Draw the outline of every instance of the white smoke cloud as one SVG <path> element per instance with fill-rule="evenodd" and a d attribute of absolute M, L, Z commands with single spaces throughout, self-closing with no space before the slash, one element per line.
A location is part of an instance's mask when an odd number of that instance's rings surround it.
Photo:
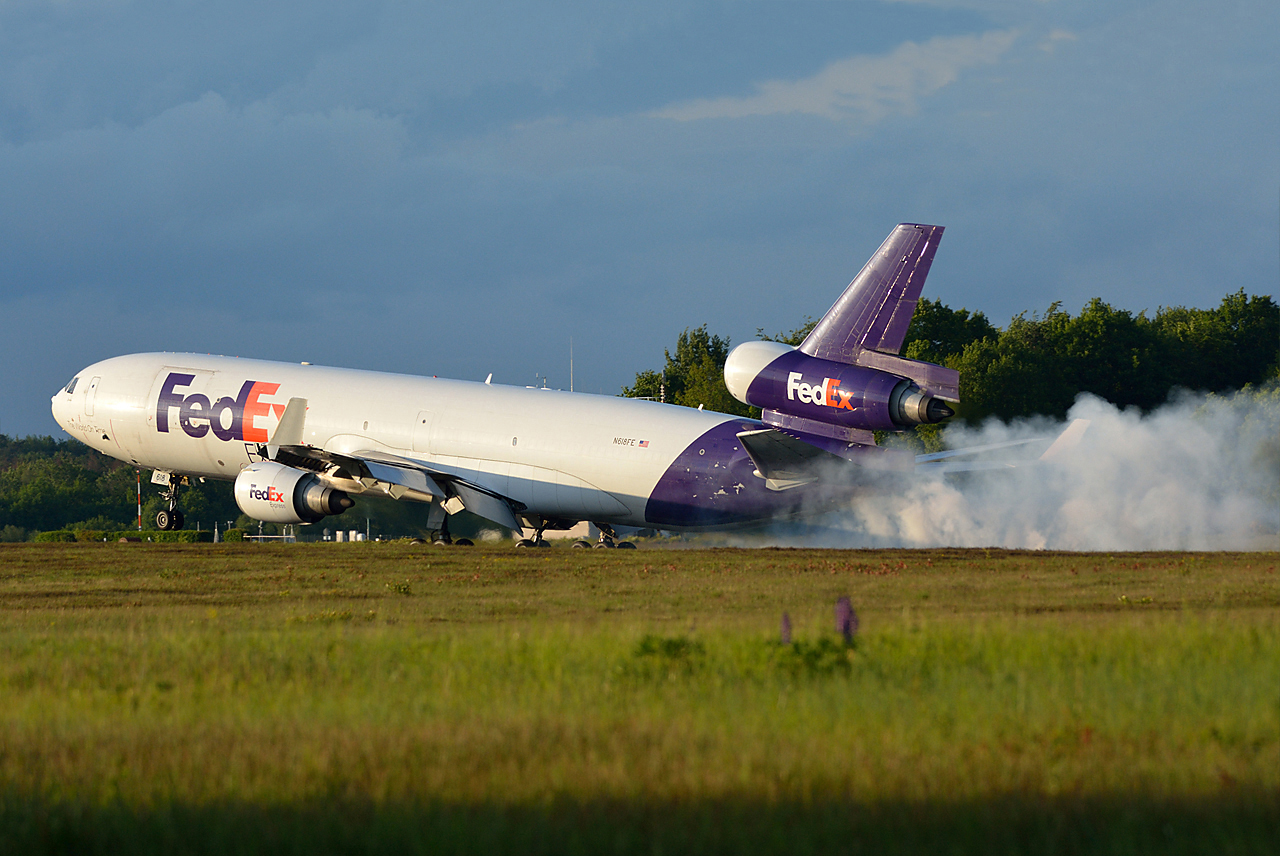
<path fill-rule="evenodd" d="M 1120 409 L 1094 396 L 1081 395 L 1068 417 L 1091 421 L 1080 445 L 1064 456 L 1011 470 L 949 477 L 921 472 L 903 489 L 871 491 L 855 500 L 850 508 L 829 515 L 803 533 L 792 526 L 776 526 L 767 541 L 798 546 L 869 547 L 990 547 L 1079 550 L 1141 550 L 1280 549 L 1280 387 L 1228 397 L 1186 395 L 1149 414 Z M 947 430 L 947 444 L 955 449 L 1030 437 L 1052 437 L 1063 428 L 1040 421 L 1006 424 L 993 420 L 977 430 L 957 425 Z"/>

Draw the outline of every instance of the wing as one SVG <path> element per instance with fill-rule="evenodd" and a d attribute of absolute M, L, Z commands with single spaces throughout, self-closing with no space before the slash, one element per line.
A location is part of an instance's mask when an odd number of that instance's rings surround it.
<path fill-rule="evenodd" d="M 526 510 L 525 505 L 484 485 L 433 466 L 428 462 L 372 450 L 338 453 L 307 445 L 302 441 L 307 399 L 291 398 L 268 444 L 256 446 L 258 456 L 292 467 L 314 472 L 343 489 L 360 494 L 371 494 L 422 502 L 440 502 L 450 514 L 463 509 L 507 528 L 519 531 L 522 526 L 515 515 Z"/>
<path fill-rule="evenodd" d="M 1075 419 L 1055 438 L 1035 438 L 994 443 L 916 456 L 915 460 L 921 471 L 945 473 L 974 472 L 1011 469 L 1052 460 L 1068 453 L 1079 445 L 1090 424 L 1090 420 Z M 972 460 L 966 461 L 954 459 L 995 451 L 1027 446 L 1033 444 L 1048 444 L 1047 448 L 1037 457 L 1017 460 Z"/>
<path fill-rule="evenodd" d="M 425 462 L 371 450 L 340 454 L 305 445 L 258 446 L 258 456 L 289 466 L 314 472 L 327 481 L 345 490 L 359 494 L 371 494 L 422 502 L 441 502 L 449 513 L 466 510 L 506 528 L 518 531 L 522 528 L 516 515 L 526 510 L 525 505 L 477 482 L 437 468 Z"/>

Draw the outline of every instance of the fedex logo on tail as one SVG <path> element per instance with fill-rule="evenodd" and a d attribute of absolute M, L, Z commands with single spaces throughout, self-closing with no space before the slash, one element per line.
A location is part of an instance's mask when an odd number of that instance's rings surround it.
<path fill-rule="evenodd" d="M 178 424 L 186 435 L 197 439 L 205 437 L 210 431 L 220 440 L 266 443 L 268 439 L 267 429 L 256 425 L 255 419 L 275 414 L 278 419 L 283 413 L 285 405 L 260 400 L 262 396 L 271 396 L 278 390 L 279 384 L 251 380 L 245 381 L 236 397 L 225 396 L 213 401 L 206 395 L 199 393 L 184 394 L 178 389 L 190 386 L 196 376 L 187 373 L 171 372 L 164 381 L 157 401 L 156 428 L 159 433 L 169 433 L 171 412 L 176 408 Z"/>
<path fill-rule="evenodd" d="M 787 400 L 798 400 L 803 403 L 815 404 L 840 409 L 854 410 L 852 402 L 853 392 L 840 390 L 840 379 L 824 378 L 821 384 L 812 385 L 804 382 L 802 372 L 790 372 L 788 376 L 787 389 Z"/>

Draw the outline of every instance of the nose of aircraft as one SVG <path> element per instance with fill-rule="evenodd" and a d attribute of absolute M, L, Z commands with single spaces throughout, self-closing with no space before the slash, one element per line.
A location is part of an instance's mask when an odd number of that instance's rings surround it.
<path fill-rule="evenodd" d="M 60 390 L 51 397 L 51 409 L 53 417 L 60 427 L 66 428 L 65 417 L 70 396 L 64 394 L 65 389 Z"/>

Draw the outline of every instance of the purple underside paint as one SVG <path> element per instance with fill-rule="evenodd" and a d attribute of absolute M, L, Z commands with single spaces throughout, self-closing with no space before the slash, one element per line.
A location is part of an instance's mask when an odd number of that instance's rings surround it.
<path fill-rule="evenodd" d="M 762 480 L 752 474 L 755 468 L 736 435 L 740 432 L 765 427 L 760 423 L 744 419 L 724 422 L 703 434 L 680 454 L 660 479 L 647 503 L 645 517 L 650 524 L 658 526 L 685 527 L 722 526 L 770 516 L 774 509 Z"/>
<path fill-rule="evenodd" d="M 765 424 L 752 420 L 742 419 L 725 422 L 706 432 L 681 453 L 658 482 L 646 505 L 645 517 L 650 525 L 673 528 L 721 527 L 763 521 L 795 514 L 803 508 L 809 510 L 826 501 L 807 485 L 782 492 L 767 489 L 764 480 L 754 474 L 755 466 L 736 435 L 740 432 L 766 428 Z"/>

